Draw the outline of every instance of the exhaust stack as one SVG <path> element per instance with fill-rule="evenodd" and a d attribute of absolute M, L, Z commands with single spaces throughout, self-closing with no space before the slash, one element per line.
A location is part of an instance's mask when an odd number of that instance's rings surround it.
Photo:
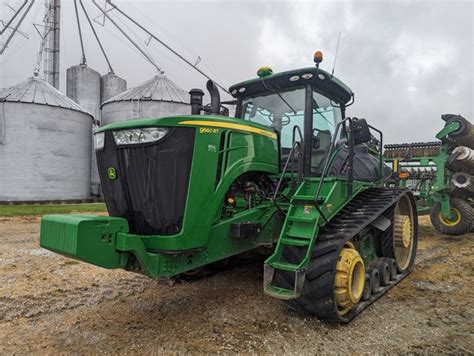
<path fill-rule="evenodd" d="M 198 89 L 194 88 L 196 89 L 191 89 L 189 93 L 190 94 L 191 114 L 194 115 L 200 115 L 201 111 L 203 107 L 203 100 L 204 92 L 200 89 Z"/>
<path fill-rule="evenodd" d="M 210 94 L 211 100 L 211 113 L 214 114 L 220 114 L 220 105 L 221 107 L 220 96 L 219 91 L 216 85 L 212 80 L 208 80 L 206 86 L 206 87 Z"/>

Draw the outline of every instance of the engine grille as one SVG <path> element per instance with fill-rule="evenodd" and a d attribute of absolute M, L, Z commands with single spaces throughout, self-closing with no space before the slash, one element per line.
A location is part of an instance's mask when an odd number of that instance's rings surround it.
<path fill-rule="evenodd" d="M 174 128 L 166 137 L 155 143 L 138 145 L 116 146 L 111 130 L 106 132 L 104 149 L 97 152 L 97 160 L 104 198 L 111 216 L 126 218 L 129 222 L 130 232 L 142 235 L 172 235 L 181 231 L 188 189 L 194 144 L 195 128 Z M 108 174 L 108 168 L 115 168 L 117 179 L 109 179 Z"/>

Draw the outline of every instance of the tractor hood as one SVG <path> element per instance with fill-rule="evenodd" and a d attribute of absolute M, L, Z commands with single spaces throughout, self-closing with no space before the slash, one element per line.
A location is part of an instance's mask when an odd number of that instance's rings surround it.
<path fill-rule="evenodd" d="M 106 131 L 123 130 L 127 129 L 153 127 L 161 126 L 166 127 L 172 126 L 177 127 L 201 127 L 224 128 L 244 132 L 249 132 L 275 139 L 277 138 L 275 131 L 267 126 L 246 120 L 217 115 L 190 115 L 188 116 L 181 116 L 132 120 L 113 123 L 104 126 L 97 129 L 95 133 Z"/>
<path fill-rule="evenodd" d="M 96 130 L 95 136 L 101 144 L 96 144 L 97 163 L 104 197 L 110 216 L 126 218 L 131 233 L 142 235 L 156 235 L 167 236 L 180 234 L 184 223 L 185 209 L 190 185 L 193 160 L 198 181 L 212 182 L 212 192 L 220 180 L 218 165 L 222 163 L 224 131 L 234 132 L 229 138 L 228 158 L 226 162 L 229 166 L 242 161 L 241 153 L 247 155 L 252 152 L 255 162 L 264 164 L 262 169 L 277 172 L 277 134 L 271 128 L 239 119 L 213 115 L 206 116 L 182 116 L 135 120 L 109 124 Z M 202 171 L 198 168 L 202 163 L 206 159 L 206 174 L 211 176 L 202 179 Z M 252 147 L 250 152 L 245 145 Z"/>

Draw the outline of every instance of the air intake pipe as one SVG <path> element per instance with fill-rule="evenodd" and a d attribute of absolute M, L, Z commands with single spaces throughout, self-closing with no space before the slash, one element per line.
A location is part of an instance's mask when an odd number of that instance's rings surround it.
<path fill-rule="evenodd" d="M 208 80 L 206 86 L 206 87 L 210 94 L 211 100 L 211 113 L 214 114 L 220 114 L 220 105 L 221 107 L 220 96 L 219 91 L 216 85 L 212 80 Z"/>
<path fill-rule="evenodd" d="M 200 115 L 201 111 L 203 108 L 203 100 L 204 92 L 200 89 L 191 89 L 189 93 L 190 94 L 191 114 L 194 115 Z"/>

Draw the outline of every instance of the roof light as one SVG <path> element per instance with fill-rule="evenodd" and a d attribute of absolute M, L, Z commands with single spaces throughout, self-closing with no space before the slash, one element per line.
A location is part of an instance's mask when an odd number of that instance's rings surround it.
<path fill-rule="evenodd" d="M 313 76 L 313 74 L 311 73 L 306 73 L 302 75 L 302 78 L 307 80 L 312 78 Z"/>
<path fill-rule="evenodd" d="M 272 68 L 267 66 L 262 66 L 264 67 L 260 67 L 257 72 L 257 76 L 261 78 L 269 76 L 273 74 L 273 72 Z"/>
<path fill-rule="evenodd" d="M 317 68 L 319 65 L 323 60 L 323 53 L 320 51 L 316 51 L 314 54 L 314 63 L 315 61 Z"/>
<path fill-rule="evenodd" d="M 296 81 L 297 81 L 301 78 L 297 75 L 293 75 L 295 76 L 292 76 L 288 79 L 293 82 Z"/>

